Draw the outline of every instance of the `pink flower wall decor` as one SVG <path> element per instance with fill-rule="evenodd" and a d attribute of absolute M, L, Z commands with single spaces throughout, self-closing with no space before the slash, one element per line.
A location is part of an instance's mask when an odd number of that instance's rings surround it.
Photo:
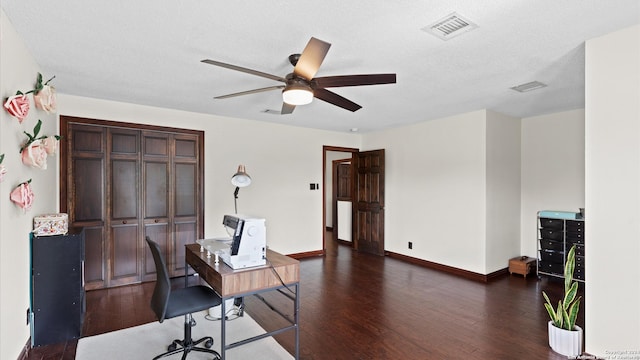
<path fill-rule="evenodd" d="M 30 185 L 31 179 L 27 181 L 22 183 L 11 192 L 10 197 L 11 201 L 12 201 L 26 212 L 26 211 L 31 209 L 35 196 Z"/>
<path fill-rule="evenodd" d="M 43 139 L 42 140 L 42 144 L 44 147 L 47 154 L 48 155 L 54 155 L 56 152 L 58 147 L 59 137 L 54 135 L 55 136 L 50 136 Z"/>
<path fill-rule="evenodd" d="M 48 169 L 47 168 L 47 152 L 42 140 L 36 140 L 31 143 L 22 149 L 21 155 L 23 164 L 44 170 Z"/>
<path fill-rule="evenodd" d="M 33 135 L 26 132 L 23 132 L 27 135 L 28 139 L 20 150 L 23 164 L 44 170 L 47 168 L 47 156 L 50 154 L 55 154 L 60 136 L 56 135 L 50 136 L 42 135 L 44 136 L 38 136 L 43 122 L 39 119 L 33 130 Z"/>
<path fill-rule="evenodd" d="M 48 114 L 56 111 L 57 104 L 56 103 L 56 95 L 55 88 L 48 83 L 55 78 L 55 76 L 51 78 L 43 84 L 42 81 L 42 76 L 39 72 L 38 74 L 36 86 L 34 90 L 34 100 L 36 107 L 43 110 Z"/>
<path fill-rule="evenodd" d="M 56 103 L 56 95 L 55 88 L 46 84 L 43 89 L 34 94 L 34 99 L 36 107 L 43 110 L 48 114 L 56 111 L 57 104 Z"/>
<path fill-rule="evenodd" d="M 0 184 L 4 179 L 5 175 L 7 171 L 4 165 L 2 165 L 3 159 L 4 161 L 5 154 L 1 154 L 0 157 Z"/>
<path fill-rule="evenodd" d="M 10 115 L 14 117 L 21 123 L 27 117 L 30 107 L 30 103 L 27 95 L 19 91 L 15 95 L 8 98 L 4 104 L 4 107 Z"/>

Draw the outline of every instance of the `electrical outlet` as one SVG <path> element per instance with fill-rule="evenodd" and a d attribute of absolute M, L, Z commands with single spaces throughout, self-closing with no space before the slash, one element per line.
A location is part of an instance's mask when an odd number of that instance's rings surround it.
<path fill-rule="evenodd" d="M 408 242 L 408 249 L 412 249 L 413 247 L 413 243 L 412 242 Z"/>

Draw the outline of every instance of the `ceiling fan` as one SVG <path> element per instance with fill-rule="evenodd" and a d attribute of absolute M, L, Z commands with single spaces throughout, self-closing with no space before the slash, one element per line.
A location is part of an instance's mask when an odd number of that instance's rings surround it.
<path fill-rule="evenodd" d="M 286 84 L 272 86 L 245 91 L 214 97 L 216 99 L 222 99 L 279 89 L 282 89 L 283 102 L 281 114 L 291 114 L 297 105 L 302 105 L 310 103 L 314 97 L 353 112 L 359 110 L 361 106 L 327 89 L 328 88 L 396 83 L 396 74 L 375 74 L 314 77 L 323 61 L 331 45 L 321 40 L 312 37 L 301 54 L 293 54 L 289 56 L 289 61 L 294 67 L 293 72 L 282 77 L 247 68 L 208 59 L 201 60 L 201 62 L 234 70 L 282 82 Z"/>

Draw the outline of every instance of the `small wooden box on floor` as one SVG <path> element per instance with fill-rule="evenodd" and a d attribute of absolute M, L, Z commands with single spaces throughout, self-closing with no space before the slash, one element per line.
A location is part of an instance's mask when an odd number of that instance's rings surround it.
<path fill-rule="evenodd" d="M 516 257 L 509 260 L 509 270 L 510 274 L 514 273 L 523 275 L 525 278 L 531 271 L 535 266 L 536 258 L 533 258 L 525 256 L 519 256 L 521 257 Z"/>

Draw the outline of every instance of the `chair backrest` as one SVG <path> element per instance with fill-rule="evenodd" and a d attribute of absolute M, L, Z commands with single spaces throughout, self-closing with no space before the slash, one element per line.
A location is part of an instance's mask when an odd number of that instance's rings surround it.
<path fill-rule="evenodd" d="M 146 240 L 149 246 L 154 259 L 157 277 L 155 286 L 151 300 L 150 306 L 156 315 L 161 324 L 165 318 L 165 316 L 171 291 L 171 284 L 165 260 L 160 250 L 160 246 L 156 242 L 152 241 L 147 235 Z"/>

